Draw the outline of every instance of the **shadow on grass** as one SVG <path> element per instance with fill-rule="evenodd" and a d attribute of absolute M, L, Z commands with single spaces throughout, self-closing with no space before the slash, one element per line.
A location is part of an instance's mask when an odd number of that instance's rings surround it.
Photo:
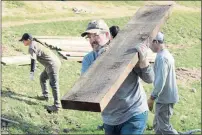
<path fill-rule="evenodd" d="M 21 98 L 24 97 L 36 99 L 36 97 L 31 97 L 29 96 L 16 93 L 10 90 L 11 89 L 6 87 L 5 89 L 7 90 L 2 90 L 1 93 L 2 98 L 3 97 L 7 97 L 20 101 L 22 101 L 29 105 L 37 105 L 38 103 L 31 101 L 30 101 L 26 99 Z"/>
<path fill-rule="evenodd" d="M 10 135 L 12 131 L 13 132 L 16 132 L 11 134 L 17 134 L 21 133 L 26 134 L 50 134 L 52 130 L 52 128 L 42 123 L 40 124 L 42 125 L 37 125 L 37 126 L 30 122 L 28 122 L 24 120 L 18 116 L 11 114 L 2 114 L 2 117 L 5 118 L 9 119 L 13 121 L 19 122 L 19 124 L 15 124 L 9 123 L 7 129 L 7 131 Z M 19 133 L 16 133 L 17 132 Z"/>

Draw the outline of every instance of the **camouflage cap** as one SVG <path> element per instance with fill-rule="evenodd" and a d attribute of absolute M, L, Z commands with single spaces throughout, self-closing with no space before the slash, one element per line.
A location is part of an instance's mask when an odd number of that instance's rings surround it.
<path fill-rule="evenodd" d="M 93 20 L 90 22 L 88 24 L 87 28 L 85 32 L 80 35 L 83 37 L 85 36 L 89 33 L 94 33 L 98 34 L 102 32 L 109 32 L 109 28 L 108 25 L 104 22 L 105 21 L 101 19 L 99 20 Z"/>

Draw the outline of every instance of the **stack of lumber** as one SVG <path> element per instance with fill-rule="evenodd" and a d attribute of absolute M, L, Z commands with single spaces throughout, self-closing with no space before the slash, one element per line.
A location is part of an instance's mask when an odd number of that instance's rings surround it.
<path fill-rule="evenodd" d="M 59 54 L 64 58 L 67 60 L 74 61 L 82 61 L 84 56 L 89 52 L 92 51 L 91 45 L 89 43 L 85 38 L 79 37 L 68 37 L 62 36 L 64 37 L 58 36 L 36 36 L 36 38 L 43 42 L 51 48 L 53 48 L 57 49 Z M 153 53 L 149 48 L 148 54 L 148 58 L 149 62 L 154 62 L 156 55 L 157 54 Z"/>
<path fill-rule="evenodd" d="M 91 45 L 89 43 L 85 38 L 79 37 L 69 37 L 61 36 L 34 36 L 38 39 L 43 42 L 51 48 L 53 48 L 57 49 L 59 54 L 64 58 L 71 61 L 82 61 L 84 56 L 89 52 L 92 51 Z"/>
<path fill-rule="evenodd" d="M 14 56 L 6 57 L 2 57 L 1 63 L 5 65 L 14 65 L 12 64 L 17 65 L 24 65 L 31 64 L 31 59 L 30 55 L 24 55 L 22 56 Z"/>
<path fill-rule="evenodd" d="M 34 37 L 40 40 L 40 41 L 44 43 L 48 46 L 53 49 L 56 49 L 59 54 L 65 59 L 71 61 L 75 61 L 82 62 L 84 56 L 90 52 L 91 51 L 92 51 L 91 45 L 89 43 L 85 38 L 79 37 L 75 37 L 57 36 L 36 36 Z M 20 56 L 2 57 L 1 63 L 5 65 L 12 65 L 10 64 L 23 65 L 30 64 L 30 56 L 28 55 L 22 55 L 24 56 Z M 148 55 L 148 59 L 150 62 L 154 62 L 156 55 L 157 54 L 153 53 L 149 48 Z"/>

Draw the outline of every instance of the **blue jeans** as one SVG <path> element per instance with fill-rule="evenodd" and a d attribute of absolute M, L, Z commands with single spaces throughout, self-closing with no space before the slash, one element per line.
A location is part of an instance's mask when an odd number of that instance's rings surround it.
<path fill-rule="evenodd" d="M 138 115 L 134 116 L 127 121 L 119 125 L 110 125 L 104 124 L 104 128 L 105 132 L 106 135 L 118 135 L 129 134 L 127 135 L 132 134 L 143 134 L 144 131 L 146 127 L 146 123 L 148 118 L 148 111 L 145 112 Z"/>

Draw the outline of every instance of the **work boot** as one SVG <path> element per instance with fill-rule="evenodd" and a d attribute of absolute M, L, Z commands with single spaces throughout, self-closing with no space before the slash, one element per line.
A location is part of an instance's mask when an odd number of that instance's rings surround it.
<path fill-rule="evenodd" d="M 37 96 L 38 101 L 39 100 L 43 100 L 48 101 L 50 99 L 48 97 L 44 96 Z"/>
<path fill-rule="evenodd" d="M 47 109 L 48 113 L 58 113 L 60 107 L 57 107 L 54 105 L 50 106 L 46 106 L 46 111 Z"/>

